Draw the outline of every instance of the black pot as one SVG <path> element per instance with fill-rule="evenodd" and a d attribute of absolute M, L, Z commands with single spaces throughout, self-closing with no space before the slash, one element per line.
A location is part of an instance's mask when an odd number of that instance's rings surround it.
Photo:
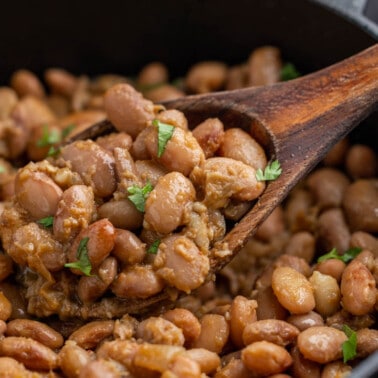
<path fill-rule="evenodd" d="M 160 60 L 166 63 L 173 77 L 184 75 L 192 63 L 206 59 L 219 59 L 231 64 L 244 62 L 252 49 L 261 45 L 270 44 L 281 47 L 285 60 L 293 61 L 302 73 L 313 71 L 345 58 L 374 44 L 378 39 L 378 0 L 207 0 L 113 1 L 57 2 L 44 0 L 24 3 L 10 2 L 3 6 L 0 27 L 0 85 L 7 84 L 11 73 L 17 68 L 27 68 L 40 75 L 47 66 L 63 67 L 76 74 L 122 73 L 134 75 L 144 64 L 154 60 Z M 353 132 L 353 138 L 366 142 L 377 149 L 378 129 L 370 124 L 378 122 L 378 116 L 374 114 Z M 378 354 L 376 353 L 359 365 L 350 377 L 356 378 L 366 378 L 378 375 Z"/>

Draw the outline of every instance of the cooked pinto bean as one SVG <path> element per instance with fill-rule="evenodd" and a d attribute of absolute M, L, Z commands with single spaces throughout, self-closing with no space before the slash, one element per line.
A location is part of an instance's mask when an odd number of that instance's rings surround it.
<path fill-rule="evenodd" d="M 352 367 L 340 361 L 337 361 L 329 363 L 323 368 L 321 378 L 347 378 L 350 374 L 352 371 Z"/>
<path fill-rule="evenodd" d="M 166 144 L 164 151 L 160 157 L 158 155 L 158 132 L 156 127 L 151 126 L 151 131 L 146 136 L 145 142 L 149 155 L 160 164 L 164 166 L 167 170 L 179 172 L 185 176 L 189 176 L 190 172 L 196 167 L 202 164 L 205 158 L 203 150 L 191 132 L 177 127 L 175 127 L 172 135 Z"/>
<path fill-rule="evenodd" d="M 104 99 L 104 106 L 109 119 L 119 131 L 123 131 L 131 135 L 133 139 L 151 122 L 155 115 L 154 112 L 154 106 L 152 102 L 143 98 L 142 95 L 131 86 L 122 82 L 121 84 L 117 84 L 107 90 Z"/>
<path fill-rule="evenodd" d="M 110 360 L 99 359 L 95 360 L 89 362 L 88 364 L 84 365 L 80 372 L 79 378 L 118 378 L 122 376 L 128 376 L 128 371 L 120 364 Z"/>
<path fill-rule="evenodd" d="M 145 227 L 150 228 L 160 233 L 167 234 L 173 231 L 179 226 L 184 224 L 186 214 L 195 198 L 195 190 L 190 180 L 178 172 L 171 172 L 159 179 L 157 184 L 147 198 L 145 206 L 145 215 L 144 219 Z"/>
<path fill-rule="evenodd" d="M 255 171 L 252 167 L 242 162 L 233 159 L 222 157 L 214 157 L 206 160 L 202 167 L 197 167 L 192 171 L 191 178 L 193 182 L 204 190 L 205 194 L 204 204 L 215 209 L 225 207 L 231 198 L 243 201 L 250 201 L 256 198 L 261 194 L 265 187 L 264 183 L 256 180 Z"/>
<path fill-rule="evenodd" d="M 138 176 L 142 180 L 143 184 L 150 182 L 152 186 L 156 186 L 159 179 L 163 176 L 169 172 L 162 166 L 156 162 L 152 160 L 135 160 L 135 166 Z"/>
<path fill-rule="evenodd" d="M 201 251 L 198 248 L 192 240 L 184 236 L 178 235 L 172 235 L 163 239 L 160 244 L 158 250 L 154 263 L 154 268 L 158 276 L 162 278 L 171 285 L 187 293 L 198 287 L 204 282 L 210 267 L 208 257 Z"/>
<path fill-rule="evenodd" d="M 161 317 L 151 317 L 140 322 L 136 331 L 136 336 L 142 339 L 147 342 L 155 344 L 175 345 L 180 346 L 184 346 L 185 339 L 182 330 L 173 323 Z"/>
<path fill-rule="evenodd" d="M 375 304 L 377 291 L 375 281 L 373 276 L 369 270 L 364 264 L 357 260 L 353 260 L 345 269 L 342 275 L 340 288 L 342 297 L 342 303 L 345 309 L 354 315 L 364 315 L 369 313 L 373 308 Z"/>
<path fill-rule="evenodd" d="M 149 89 L 149 90 L 144 93 L 145 98 L 146 98 L 154 102 L 154 103 L 168 101 L 183 97 L 186 95 L 183 91 L 172 85 L 166 84 L 164 84 L 157 87 Z"/>
<path fill-rule="evenodd" d="M 209 118 L 204 121 L 193 129 L 192 134 L 196 139 L 203 150 L 206 158 L 212 157 L 219 148 L 224 138 L 224 127 L 222 122 L 217 118 Z"/>
<path fill-rule="evenodd" d="M 6 336 L 17 336 L 31 338 L 52 349 L 56 349 L 61 347 L 64 342 L 63 336 L 59 333 L 47 325 L 41 322 L 33 320 L 27 319 L 15 319 L 7 323 Z"/>
<path fill-rule="evenodd" d="M 246 325 L 243 332 L 243 339 L 244 345 L 248 345 L 258 341 L 262 341 L 265 340 L 284 347 L 289 344 L 294 342 L 300 331 L 294 326 L 285 321 L 274 319 L 267 319 L 253 322 Z"/>
<path fill-rule="evenodd" d="M 30 165 L 19 171 L 15 179 L 15 193 L 17 200 L 24 209 L 26 209 L 35 220 L 50 216 L 55 214 L 60 200 L 64 191 L 46 174 L 42 172 L 33 171 L 33 163 Z"/>
<path fill-rule="evenodd" d="M 312 286 L 307 279 L 303 275 L 292 268 L 288 267 L 278 267 L 273 271 L 272 282 L 272 286 L 274 293 L 277 297 L 278 301 L 293 314 L 303 314 L 312 310 L 315 306 L 315 300 Z"/>
<path fill-rule="evenodd" d="M 27 95 L 31 95 L 37 97 L 43 98 L 45 96 L 45 92 L 43 87 L 41 83 L 34 73 L 25 69 L 21 69 L 14 72 L 10 79 L 10 83 L 12 87 L 17 93 L 21 97 Z"/>
<path fill-rule="evenodd" d="M 184 355 L 177 355 L 174 359 L 168 371 L 164 372 L 162 376 L 163 378 L 170 377 L 169 373 L 172 373 L 174 377 L 183 378 L 201 378 L 202 376 L 200 367 L 198 363 Z"/>
<path fill-rule="evenodd" d="M 357 333 L 357 351 L 358 357 L 366 357 L 378 350 L 378 330 L 376 329 L 362 328 L 364 329 L 361 329 L 357 330 L 356 335 Z"/>
<path fill-rule="evenodd" d="M 134 265 L 123 270 L 116 278 L 111 287 L 112 292 L 117 296 L 121 298 L 147 298 L 160 292 L 164 286 L 163 280 L 152 270 L 151 266 Z"/>
<path fill-rule="evenodd" d="M 101 147 L 111 152 L 116 148 L 116 147 L 121 148 L 128 150 L 130 150 L 133 141 L 130 135 L 124 132 L 119 132 L 121 133 L 113 133 L 100 137 L 96 139 L 96 143 Z"/>
<path fill-rule="evenodd" d="M 7 321 L 11 315 L 12 311 L 12 305 L 11 303 L 1 290 L 0 293 L 0 320 L 3 321 Z"/>
<path fill-rule="evenodd" d="M 317 326 L 322 326 L 324 325 L 324 321 L 321 315 L 320 316 L 317 312 L 311 311 L 306 314 L 296 315 L 291 315 L 285 320 L 289 323 L 293 325 L 301 331 L 302 331 L 310 327 Z"/>
<path fill-rule="evenodd" d="M 340 282 L 343 272 L 346 266 L 346 265 L 342 260 L 336 259 L 328 259 L 317 264 L 316 269 L 316 270 L 325 275 L 328 275 L 333 277 L 338 282 Z"/>
<path fill-rule="evenodd" d="M 257 319 L 256 308 L 259 306 L 255 300 L 249 300 L 242 296 L 236 296 L 232 302 L 230 310 L 230 335 L 233 342 L 237 347 L 241 348 L 245 345 L 245 341 L 243 337 L 245 329 L 249 324 L 253 324 Z"/>
<path fill-rule="evenodd" d="M 315 326 L 306 329 L 299 334 L 297 341 L 299 350 L 306 359 L 323 364 L 339 359 L 342 354 L 342 343 L 348 339 L 345 333 L 335 328 L 323 326 Z"/>
<path fill-rule="evenodd" d="M 284 214 L 282 208 L 278 205 L 268 217 L 258 228 L 254 236 L 256 238 L 265 242 L 269 242 L 273 235 L 276 235 L 283 232 L 285 228 L 284 221 Z"/>
<path fill-rule="evenodd" d="M 181 111 L 174 109 L 170 109 L 168 110 L 164 110 L 160 112 L 156 115 L 156 119 L 164 123 L 180 128 L 184 130 L 188 130 L 188 122 L 185 116 Z"/>
<path fill-rule="evenodd" d="M 195 317 L 193 313 L 186 309 L 182 308 L 176 308 L 165 312 L 162 316 L 163 318 L 171 322 L 181 329 L 185 338 L 185 342 L 187 345 L 191 345 L 191 343 L 199 337 L 201 330 L 201 326 L 199 320 Z"/>
<path fill-rule="evenodd" d="M 271 287 L 270 286 L 265 288 L 259 289 L 255 298 L 258 303 L 257 312 L 257 317 L 259 320 L 275 318 L 273 319 L 281 319 L 281 320 L 285 319 L 287 315 L 287 311 L 281 304 L 278 300 Z"/>
<path fill-rule="evenodd" d="M 326 166 L 337 167 L 335 166 L 340 166 L 343 164 L 347 151 L 349 147 L 349 142 L 347 138 L 344 138 L 335 144 L 329 151 L 323 161 Z"/>
<path fill-rule="evenodd" d="M 137 79 L 138 85 L 142 87 L 151 86 L 167 82 L 169 76 L 167 67 L 163 63 L 159 62 L 151 62 L 143 67 L 140 71 Z"/>
<path fill-rule="evenodd" d="M 216 314 L 207 314 L 202 317 L 200 321 L 201 325 L 201 332 L 199 336 L 193 344 L 193 348 L 203 348 L 208 350 L 219 354 L 223 349 L 226 343 L 229 336 L 229 326 L 224 316 Z"/>
<path fill-rule="evenodd" d="M 105 197 L 111 195 L 114 191 L 116 187 L 116 183 L 114 167 L 114 159 L 111 154 L 92 141 L 87 140 L 85 141 L 77 141 L 62 148 L 61 155 L 70 165 L 73 171 L 79 173 L 82 178 L 84 183 L 92 187 L 95 195 L 101 197 Z"/>
<path fill-rule="evenodd" d="M 77 85 L 77 78 L 65 70 L 58 68 L 50 68 L 45 71 L 44 77 L 48 85 L 53 92 L 69 97 L 73 95 Z"/>
<path fill-rule="evenodd" d="M 350 225 L 351 229 L 355 231 L 378 232 L 378 218 L 375 210 L 378 206 L 378 180 L 358 180 L 349 186 L 345 193 L 343 200 L 343 205 L 349 225 Z"/>
<path fill-rule="evenodd" d="M 378 239 L 376 238 L 372 235 L 366 232 L 360 231 L 355 231 L 351 236 L 350 242 L 350 246 L 351 248 L 358 247 L 364 249 L 369 250 L 376 256 L 378 256 Z"/>
<path fill-rule="evenodd" d="M 239 128 L 230 128 L 225 131 L 222 143 L 219 150 L 219 155 L 225 157 L 231 158 L 242 162 L 251 166 L 256 170 L 260 168 L 263 170 L 267 164 L 267 159 L 263 149 L 250 134 Z"/>
<path fill-rule="evenodd" d="M 2 372 L 6 372 L 7 376 L 5 377 L 14 377 L 37 378 L 42 378 L 42 375 L 35 373 L 30 372 L 29 370 L 25 368 L 24 364 L 21 363 L 10 357 L 0 357 L 0 371 Z"/>
<path fill-rule="evenodd" d="M 346 169 L 350 176 L 356 179 L 359 178 L 372 178 L 377 172 L 378 165 L 377 164 L 377 157 L 373 149 L 365 145 L 357 144 L 351 146 L 346 156 Z"/>
<path fill-rule="evenodd" d="M 8 118 L 13 108 L 16 104 L 18 99 L 16 94 L 15 91 L 10 88 L 6 87 L 0 87 L 0 120 L 4 120 L 4 119 Z"/>
<path fill-rule="evenodd" d="M 293 234 L 285 247 L 284 253 L 289 255 L 293 255 L 302 258 L 307 262 L 310 263 L 313 259 L 315 252 L 315 237 L 310 232 L 306 231 L 302 231 Z"/>
<path fill-rule="evenodd" d="M 206 374 L 210 374 L 216 371 L 220 367 L 221 363 L 220 357 L 215 353 L 203 348 L 194 348 L 186 351 L 184 354 L 194 361 L 198 363 L 200 367 L 202 372 Z"/>
<path fill-rule="evenodd" d="M 267 341 L 259 341 L 251 344 L 242 350 L 241 359 L 246 367 L 253 372 L 262 375 L 270 375 L 279 373 L 285 371 L 292 363 L 292 358 L 288 352 L 282 347 Z"/>
<path fill-rule="evenodd" d="M 114 157 L 115 161 L 115 170 L 117 178 L 118 184 L 118 190 L 127 192 L 128 188 L 133 185 L 139 185 L 139 178 L 137 177 L 137 173 L 134 161 L 128 150 L 121 148 L 116 147 L 113 152 Z"/>
<path fill-rule="evenodd" d="M 7 278 L 13 271 L 13 261 L 10 257 L 10 256 L 0 253 L 0 282 L 1 282 Z"/>
<path fill-rule="evenodd" d="M 115 238 L 115 229 L 111 223 L 106 219 L 102 219 L 91 224 L 80 232 L 72 243 L 68 252 L 68 261 L 72 263 L 78 260 L 77 254 L 79 245 L 83 239 L 88 238 L 87 245 L 87 254 L 93 269 L 97 268 L 111 252 L 114 246 Z M 82 275 L 83 273 L 77 269 L 71 269 L 76 274 Z"/>
<path fill-rule="evenodd" d="M 120 261 L 124 264 L 137 264 L 142 262 L 146 255 L 146 244 L 141 241 L 135 234 L 127 230 L 120 229 L 116 229 L 116 233 L 114 249 L 112 250 L 112 254 Z"/>
<path fill-rule="evenodd" d="M 25 367 L 36 370 L 46 370 L 55 369 L 58 364 L 58 359 L 57 354 L 48 347 L 30 338 L 9 336 L 0 340 L 0 355 L 13 358 L 19 362 L 25 365 Z"/>
<path fill-rule="evenodd" d="M 54 216 L 53 229 L 53 233 L 56 238 L 61 241 L 71 240 L 83 229 L 89 225 L 95 213 L 95 207 L 94 196 L 92 188 L 84 185 L 73 185 L 64 191 L 58 204 L 56 212 Z"/>
<path fill-rule="evenodd" d="M 110 320 L 99 320 L 90 322 L 84 325 L 75 331 L 70 335 L 69 340 L 76 341 L 77 345 L 85 349 L 90 349 L 94 348 L 103 340 L 112 335 L 114 327 L 114 321 Z"/>
<path fill-rule="evenodd" d="M 290 372 L 293 377 L 304 378 L 320 378 L 321 369 L 321 365 L 316 362 L 307 359 L 303 357 L 299 350 L 297 346 L 293 346 L 290 351 L 291 357 L 293 358 L 293 362 L 290 368 Z"/>
<path fill-rule="evenodd" d="M 68 339 L 65 344 L 60 351 L 58 356 L 59 366 L 65 375 L 70 378 L 78 378 L 81 370 L 91 361 L 91 357 L 89 353 L 84 349 L 76 344 L 77 343 Z"/>
<path fill-rule="evenodd" d="M 240 358 L 232 358 L 226 365 L 219 370 L 218 370 L 214 376 L 216 378 L 250 378 L 251 373 Z"/>
<path fill-rule="evenodd" d="M 206 93 L 211 91 L 218 90 L 224 86 L 226 79 L 227 72 L 225 64 L 220 62 L 214 61 L 205 61 L 196 64 L 192 66 L 187 74 L 185 83 L 189 90 L 196 93 Z"/>

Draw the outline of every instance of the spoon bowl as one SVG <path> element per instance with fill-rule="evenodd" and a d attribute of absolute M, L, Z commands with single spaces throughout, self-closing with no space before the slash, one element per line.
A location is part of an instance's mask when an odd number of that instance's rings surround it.
<path fill-rule="evenodd" d="M 309 172 L 326 154 L 333 146 L 378 107 L 378 43 L 360 53 L 327 68 L 288 82 L 283 82 L 267 86 L 189 96 L 164 103 L 165 108 L 180 109 L 186 116 L 190 125 L 195 126 L 207 118 L 217 117 L 228 127 L 238 127 L 250 132 L 259 143 L 264 146 L 271 160 L 279 160 L 283 172 L 279 178 L 268 183 L 266 189 L 248 213 L 213 247 L 209 279 L 231 261 L 277 205 L 281 203 L 295 184 Z M 141 300 L 123 300 L 119 312 L 138 313 L 150 312 L 157 304 L 161 310 L 177 297 L 177 292 L 167 289 L 156 296 Z M 92 138 L 114 131 L 112 124 L 105 120 L 74 136 L 69 142 L 74 140 Z"/>

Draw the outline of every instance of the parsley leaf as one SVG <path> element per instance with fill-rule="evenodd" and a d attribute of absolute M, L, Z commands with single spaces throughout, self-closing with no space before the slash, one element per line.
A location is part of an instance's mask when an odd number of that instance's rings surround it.
<path fill-rule="evenodd" d="M 38 147 L 46 147 L 52 145 L 61 141 L 61 136 L 59 132 L 55 129 L 53 129 L 49 131 L 48 127 L 46 126 L 47 125 L 43 126 L 43 132 L 41 138 L 37 140 L 36 145 Z"/>
<path fill-rule="evenodd" d="M 91 263 L 89 259 L 87 247 L 87 244 L 89 240 L 89 237 L 84 237 L 86 238 L 81 239 L 77 250 L 76 257 L 79 260 L 71 263 L 67 263 L 63 266 L 70 268 L 77 269 L 79 270 L 87 276 L 91 276 L 91 270 L 92 268 Z"/>
<path fill-rule="evenodd" d="M 60 148 L 56 148 L 53 146 L 51 146 L 47 154 L 47 157 L 53 157 L 59 154 L 61 150 Z"/>
<path fill-rule="evenodd" d="M 356 257 L 362 250 L 362 249 L 357 247 L 355 248 L 351 248 L 346 251 L 343 255 L 339 255 L 335 247 L 331 251 L 324 255 L 319 257 L 317 261 L 317 262 L 321 262 L 330 259 L 337 259 L 342 261 L 346 263 L 350 261 Z"/>
<path fill-rule="evenodd" d="M 149 248 L 148 247 L 147 253 L 152 254 L 157 254 L 158 248 L 160 244 L 160 240 L 158 239 L 154 241 Z"/>
<path fill-rule="evenodd" d="M 128 198 L 129 198 L 132 203 L 134 204 L 138 211 L 143 212 L 145 211 L 145 202 L 150 192 L 152 191 L 153 187 L 149 181 L 148 181 L 145 186 L 141 188 L 136 185 L 132 185 L 132 186 L 127 188 L 128 193 L 130 194 Z"/>
<path fill-rule="evenodd" d="M 345 325 L 344 324 L 342 329 L 348 338 L 349 339 L 342 343 L 343 358 L 343 362 L 345 363 L 355 357 L 357 353 L 357 336 L 356 332 L 352 330 L 349 326 Z"/>
<path fill-rule="evenodd" d="M 170 125 L 162 122 L 156 119 L 155 118 L 152 122 L 153 126 L 157 127 L 158 131 L 158 157 L 161 157 L 164 152 L 167 143 L 171 138 L 173 134 L 175 126 Z"/>
<path fill-rule="evenodd" d="M 276 179 L 281 175 L 282 171 L 280 164 L 278 160 L 274 160 L 274 161 L 267 165 L 265 168 L 264 173 L 260 167 L 256 172 L 256 179 L 259 181 L 275 180 Z"/>
<path fill-rule="evenodd" d="M 300 74 L 298 70 L 296 68 L 293 63 L 289 62 L 286 62 L 281 69 L 280 76 L 281 81 L 286 81 L 294 79 L 300 76 Z"/>
<path fill-rule="evenodd" d="M 53 226 L 53 222 L 54 218 L 53 216 L 47 216 L 49 217 L 42 218 L 37 221 L 39 224 L 46 228 L 49 228 Z"/>
<path fill-rule="evenodd" d="M 62 139 L 65 139 L 71 132 L 76 126 L 75 124 L 71 124 L 67 126 L 63 129 L 62 128 L 61 135 Z"/>

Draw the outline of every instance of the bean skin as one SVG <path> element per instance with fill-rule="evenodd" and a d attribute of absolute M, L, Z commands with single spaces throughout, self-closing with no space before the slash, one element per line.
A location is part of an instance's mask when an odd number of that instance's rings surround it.
<path fill-rule="evenodd" d="M 71 97 L 76 89 L 77 83 L 77 78 L 64 69 L 56 68 L 50 68 L 45 71 L 44 76 L 46 82 L 50 88 L 54 93 L 57 93 L 67 97 Z"/>
<path fill-rule="evenodd" d="M 308 280 L 303 275 L 292 268 L 288 267 L 279 267 L 274 270 L 272 278 L 272 288 L 280 303 L 293 314 L 303 314 L 312 310 L 315 306 L 315 300 L 312 287 Z"/>
<path fill-rule="evenodd" d="M 324 321 L 321 315 L 313 311 L 308 312 L 310 313 L 299 315 L 291 315 L 285 320 L 289 323 L 293 325 L 301 331 L 302 331 L 310 327 L 317 326 L 322 326 L 324 325 Z"/>
<path fill-rule="evenodd" d="M 353 260 L 345 269 L 342 276 L 340 285 L 342 297 L 342 304 L 347 311 L 354 315 L 364 315 L 373 310 L 376 300 L 376 284 L 373 276 L 365 265 L 361 262 L 357 260 Z"/>
<path fill-rule="evenodd" d="M 160 112 L 156 115 L 156 119 L 164 123 L 180 128 L 184 130 L 188 130 L 188 122 L 184 114 L 180 111 L 176 109 L 167 109 L 169 110 L 164 110 Z"/>
<path fill-rule="evenodd" d="M 11 316 L 12 310 L 12 304 L 4 294 L 1 290 L 0 292 L 0 320 L 3 321 L 7 321 L 10 316 Z"/>
<path fill-rule="evenodd" d="M 335 328 L 323 326 L 314 326 L 302 331 L 297 338 L 298 349 L 305 358 L 319 363 L 324 364 L 337 360 L 342 356 L 342 343 L 348 339 L 345 333 Z"/>
<path fill-rule="evenodd" d="M 66 376 L 71 378 L 75 378 L 79 377 L 80 372 L 82 368 L 88 364 L 92 359 L 89 353 L 84 349 L 76 344 L 77 343 L 68 339 L 65 344 L 61 349 L 58 354 L 59 366 L 60 368 Z"/>
<path fill-rule="evenodd" d="M 333 277 L 338 282 L 340 282 L 343 272 L 346 266 L 346 265 L 342 260 L 336 259 L 328 259 L 317 264 L 316 269 L 318 271 L 323 274 L 329 275 Z"/>
<path fill-rule="evenodd" d="M 195 361 L 200 365 L 201 371 L 206 374 L 210 374 L 216 371 L 220 367 L 221 363 L 220 357 L 215 353 L 203 348 L 194 348 L 186 351 L 185 354 L 191 359 Z"/>
<path fill-rule="evenodd" d="M 146 255 L 146 244 L 141 241 L 135 234 L 127 230 L 120 229 L 116 229 L 116 233 L 114 249 L 112 251 L 112 255 L 116 257 L 120 261 L 124 264 L 131 264 L 129 265 L 137 264 L 142 262 Z"/>
<path fill-rule="evenodd" d="M 290 353 L 293 359 L 293 363 L 290 367 L 290 372 L 293 377 L 300 378 L 320 378 L 321 370 L 321 365 L 316 362 L 307 359 L 303 357 L 296 345 L 290 349 Z"/>
<path fill-rule="evenodd" d="M 37 76 L 30 71 L 25 69 L 21 69 L 14 72 L 11 77 L 10 83 L 13 89 L 17 92 L 20 97 L 27 95 L 31 95 L 37 97 L 42 98 L 46 95 L 43 87 Z"/>
<path fill-rule="evenodd" d="M 16 104 L 18 100 L 16 92 L 12 89 L 8 87 L 0 87 L 0 121 L 5 119 L 8 118 L 13 108 Z"/>

